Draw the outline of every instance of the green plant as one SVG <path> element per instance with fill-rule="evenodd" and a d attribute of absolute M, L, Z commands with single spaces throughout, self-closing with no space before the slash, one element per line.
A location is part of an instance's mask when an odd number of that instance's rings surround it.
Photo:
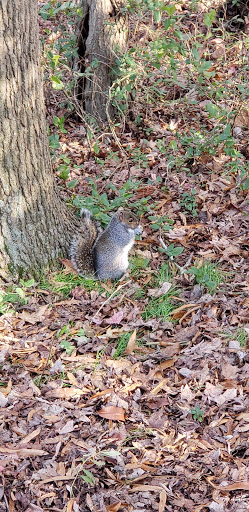
<path fill-rule="evenodd" d="M 66 298 L 68 297 L 72 289 L 78 286 L 83 286 L 86 291 L 90 291 L 94 289 L 100 291 L 104 290 L 103 289 L 99 281 L 91 278 L 85 277 L 81 277 L 76 274 L 67 274 L 62 271 L 52 274 L 48 282 L 46 280 L 45 285 L 46 290 L 49 282 L 49 287 L 54 293 L 59 294 Z"/>
<path fill-rule="evenodd" d="M 193 417 L 196 421 L 202 422 L 204 417 L 204 412 L 198 405 L 190 411 Z"/>
<path fill-rule="evenodd" d="M 30 279 L 26 281 L 20 279 L 19 283 L 16 286 L 12 284 L 6 289 L 0 289 L 0 313 L 4 313 L 9 309 L 8 304 L 27 304 L 28 302 L 27 294 L 29 289 L 35 285 L 34 279 Z"/>
<path fill-rule="evenodd" d="M 225 331 L 223 334 L 230 340 L 237 340 L 239 343 L 241 347 L 245 347 L 248 345 L 249 339 L 249 333 L 243 328 L 238 328 L 233 332 Z"/>
<path fill-rule="evenodd" d="M 46 375 L 48 374 L 38 375 L 32 379 L 34 380 L 33 381 L 36 386 L 41 389 L 49 382 L 57 380 L 64 380 L 68 377 L 67 376 L 65 372 L 59 372 L 54 375 L 52 374 Z"/>
<path fill-rule="evenodd" d="M 173 243 L 164 248 L 159 248 L 159 252 L 162 252 L 166 254 L 170 260 L 173 260 L 178 256 L 184 251 L 184 248 L 179 246 L 175 246 Z"/>
<path fill-rule="evenodd" d="M 197 216 L 197 205 L 195 197 L 196 195 L 196 191 L 194 188 L 190 193 L 186 192 L 182 194 L 180 201 L 181 206 L 185 212 L 189 212 L 190 213 L 194 216 Z"/>
<path fill-rule="evenodd" d="M 87 465 L 101 467 L 105 466 L 105 458 L 116 460 L 118 460 L 120 455 L 118 451 L 113 449 L 107 450 L 102 450 L 88 456 L 84 456 L 82 459 L 82 462 L 78 468 L 78 470 L 72 484 L 72 490 L 73 490 L 77 477 L 81 477 L 88 485 L 93 486 L 95 483 L 95 478 L 93 474 L 90 470 L 85 467 Z"/>
<path fill-rule="evenodd" d="M 67 335 L 68 333 L 68 336 L 60 342 L 60 347 L 65 350 L 68 355 L 71 355 L 72 353 L 75 349 L 74 345 L 72 345 L 68 339 L 68 337 L 70 336 L 70 325 L 68 324 L 67 323 L 64 327 L 58 330 L 56 335 L 58 339 L 66 334 Z"/>
<path fill-rule="evenodd" d="M 137 166 L 138 167 L 146 168 L 148 164 L 148 156 L 139 148 L 137 148 L 133 150 L 132 149 L 131 154 L 132 158 L 134 162 Z"/>
<path fill-rule="evenodd" d="M 144 197 L 136 201 L 132 200 L 135 194 L 142 185 L 141 181 L 129 180 L 123 184 L 121 188 L 117 189 L 113 184 L 109 184 L 106 188 L 116 193 L 116 197 L 110 201 L 106 192 L 99 194 L 97 187 L 94 181 L 88 178 L 88 182 L 92 185 L 92 195 L 87 197 L 81 196 L 75 196 L 73 200 L 73 204 L 77 209 L 86 208 L 90 210 L 94 216 L 102 222 L 105 227 L 109 222 L 111 217 L 109 212 L 114 212 L 120 207 L 127 207 L 130 201 L 133 209 L 139 216 L 149 210 L 148 202 L 151 198 L 150 196 Z"/>
<path fill-rule="evenodd" d="M 194 275 L 197 283 L 204 287 L 212 294 L 219 289 L 219 285 L 223 282 L 223 277 L 222 273 L 215 264 L 209 261 L 205 261 L 201 263 L 197 261 L 195 266 L 190 267 L 190 269 L 186 271 L 186 273 Z"/>
<path fill-rule="evenodd" d="M 123 355 L 124 351 L 125 351 L 132 333 L 131 332 L 127 332 L 120 336 L 117 342 L 117 347 L 115 353 L 113 354 L 113 358 L 116 359 L 121 356 Z"/>
<path fill-rule="evenodd" d="M 130 258 L 130 263 L 131 275 L 136 276 L 140 275 L 141 271 L 142 271 L 148 266 L 150 259 L 148 258 L 136 257 L 132 257 L 134 258 Z"/>
<path fill-rule="evenodd" d="M 176 295 L 176 290 L 170 289 L 167 293 L 158 298 L 154 298 L 150 299 L 142 315 L 142 317 L 147 320 L 152 317 L 161 318 L 165 321 L 171 321 L 172 313 L 176 307 L 174 300 L 171 295 Z"/>
<path fill-rule="evenodd" d="M 172 278 L 172 272 L 170 267 L 168 263 L 163 263 L 161 266 L 154 275 L 153 282 L 153 287 L 159 287 L 162 283 L 166 282 L 170 282 Z"/>
<path fill-rule="evenodd" d="M 174 221 L 167 216 L 161 216 L 151 215 L 147 218 L 151 221 L 151 226 L 150 224 L 151 229 L 155 230 L 160 230 L 160 229 L 166 232 L 170 231 L 172 228 L 174 224 Z"/>
<path fill-rule="evenodd" d="M 53 117 L 53 122 L 56 127 L 58 128 L 61 133 L 67 133 L 67 131 L 64 127 L 65 117 L 63 116 L 60 118 L 56 116 Z"/>

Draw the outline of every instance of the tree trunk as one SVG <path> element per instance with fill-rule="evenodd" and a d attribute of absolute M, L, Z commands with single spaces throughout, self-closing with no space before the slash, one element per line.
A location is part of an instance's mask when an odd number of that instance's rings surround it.
<path fill-rule="evenodd" d="M 106 121 L 107 117 L 106 109 L 108 104 L 109 92 L 113 79 L 112 71 L 117 55 L 117 51 L 122 53 L 126 49 L 128 37 L 128 18 L 122 9 L 125 5 L 125 0 L 83 0 L 83 17 L 80 29 L 79 46 L 78 52 L 80 57 L 80 73 L 86 73 L 84 78 L 80 80 L 79 85 L 83 103 L 83 109 L 88 113 L 100 120 Z"/>
<path fill-rule="evenodd" d="M 0 154 L 0 275 L 6 275 L 8 267 L 19 274 L 24 271 L 33 272 L 67 254 L 72 233 L 75 229 L 76 220 L 56 194 L 49 154 L 40 68 L 40 47 L 38 35 L 37 10 L 37 0 L 1 0 L 0 5 L 0 31 L 1 35 L 0 46 Z"/>

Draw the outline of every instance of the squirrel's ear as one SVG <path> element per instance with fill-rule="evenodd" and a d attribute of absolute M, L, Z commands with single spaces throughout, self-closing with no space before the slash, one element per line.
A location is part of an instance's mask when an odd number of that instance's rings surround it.
<path fill-rule="evenodd" d="M 123 222 L 124 218 L 124 211 L 121 209 L 119 209 L 118 212 L 118 218 L 120 222 Z"/>

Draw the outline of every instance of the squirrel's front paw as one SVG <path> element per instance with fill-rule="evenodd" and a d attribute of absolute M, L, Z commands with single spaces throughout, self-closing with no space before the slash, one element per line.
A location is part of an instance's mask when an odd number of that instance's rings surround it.
<path fill-rule="evenodd" d="M 142 233 L 143 229 L 141 225 L 138 226 L 138 227 L 134 229 L 135 235 L 140 235 Z"/>

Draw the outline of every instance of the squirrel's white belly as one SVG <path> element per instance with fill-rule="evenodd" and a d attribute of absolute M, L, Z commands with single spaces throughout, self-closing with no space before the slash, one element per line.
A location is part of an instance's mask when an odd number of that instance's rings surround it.
<path fill-rule="evenodd" d="M 129 263 L 128 258 L 128 254 L 130 250 L 133 246 L 134 244 L 134 240 L 133 240 L 123 248 L 122 256 L 119 258 L 121 265 L 122 263 L 122 268 L 124 271 L 128 269 Z"/>

